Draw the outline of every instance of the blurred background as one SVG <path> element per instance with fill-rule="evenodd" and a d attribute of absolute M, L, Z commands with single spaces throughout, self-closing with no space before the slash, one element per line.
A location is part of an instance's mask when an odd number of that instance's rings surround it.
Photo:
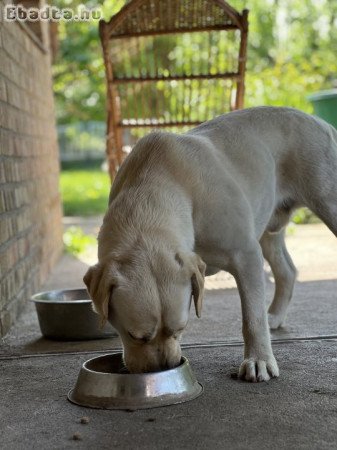
<path fill-rule="evenodd" d="M 323 90 L 330 90 L 337 87 L 337 1 L 331 0 L 231 0 L 230 5 L 237 10 L 249 9 L 249 28 L 246 76 L 245 107 L 266 105 L 295 107 L 308 113 L 314 113 L 313 102 L 309 100 L 310 96 Z M 110 180 L 105 168 L 106 88 L 105 71 L 98 31 L 98 20 L 90 22 L 59 22 L 57 32 L 58 46 L 53 65 L 53 74 L 58 136 L 61 159 L 61 171 L 60 186 L 65 216 L 96 216 L 105 213 L 110 185 Z M 67 229 L 64 240 L 67 248 L 74 253 L 79 252 L 96 240 L 78 227 L 74 226 Z M 101 7 L 105 21 L 119 11 L 127 2 L 123 0 L 107 0 L 102 3 L 93 1 L 84 3 L 87 8 Z M 184 52 L 193 51 L 187 42 L 166 43 L 168 58 L 179 58 Z M 302 208 L 293 218 L 294 223 L 314 222 L 316 218 L 308 211 Z M 212 97 L 201 91 L 200 107 L 212 110 Z M 75 8 L 81 1 L 61 0 L 54 3 L 61 8 L 70 7 Z M 180 93 L 173 90 L 170 95 L 173 103 L 178 101 Z M 130 138 L 134 142 L 138 137 L 135 132 Z"/>

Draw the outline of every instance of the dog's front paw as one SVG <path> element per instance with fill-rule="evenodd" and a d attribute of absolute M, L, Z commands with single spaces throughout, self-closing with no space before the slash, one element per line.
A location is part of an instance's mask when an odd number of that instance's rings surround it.
<path fill-rule="evenodd" d="M 245 359 L 242 363 L 239 370 L 239 378 L 247 381 L 254 382 L 268 381 L 271 378 L 279 376 L 279 371 L 277 363 L 273 355 L 272 355 L 267 359 L 261 359 L 253 357 Z"/>
<path fill-rule="evenodd" d="M 284 317 L 280 315 L 269 313 L 268 314 L 268 321 L 270 329 L 273 330 L 277 329 L 283 325 L 284 321 Z"/>

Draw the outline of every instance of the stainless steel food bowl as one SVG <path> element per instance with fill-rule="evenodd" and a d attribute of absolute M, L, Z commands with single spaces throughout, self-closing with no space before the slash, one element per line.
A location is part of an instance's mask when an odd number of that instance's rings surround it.
<path fill-rule="evenodd" d="M 33 295 L 31 299 L 35 304 L 41 331 L 44 337 L 51 339 L 62 340 L 86 340 L 112 337 L 117 335 L 116 331 L 112 328 L 110 324 L 106 324 L 103 329 L 100 329 L 100 321 L 99 316 L 92 310 L 92 302 L 86 290 L 87 289 L 67 289 L 44 292 Z"/>
<path fill-rule="evenodd" d="M 109 409 L 145 409 L 181 403 L 194 399 L 202 393 L 203 389 L 202 385 L 198 383 L 186 358 L 182 357 L 180 365 L 176 368 L 160 372 L 139 374 L 129 374 L 124 367 L 121 352 L 97 357 L 86 361 L 80 370 L 75 388 L 69 392 L 68 399 L 77 405 L 94 408 Z"/>

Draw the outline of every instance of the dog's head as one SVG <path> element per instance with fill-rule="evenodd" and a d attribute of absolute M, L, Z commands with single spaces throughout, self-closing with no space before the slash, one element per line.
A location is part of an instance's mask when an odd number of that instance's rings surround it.
<path fill-rule="evenodd" d="M 94 308 L 101 317 L 103 325 L 107 319 L 118 331 L 122 340 L 124 349 L 124 362 L 131 373 L 151 372 L 175 367 L 179 364 L 181 357 L 181 351 L 179 341 L 182 332 L 187 325 L 191 299 L 193 297 L 196 313 L 200 318 L 204 291 L 205 264 L 196 253 L 187 253 L 181 252 L 169 254 L 157 252 L 150 260 L 149 256 L 144 254 L 132 255 L 128 258 L 117 258 L 102 262 L 90 268 L 83 278 L 94 304 Z"/>

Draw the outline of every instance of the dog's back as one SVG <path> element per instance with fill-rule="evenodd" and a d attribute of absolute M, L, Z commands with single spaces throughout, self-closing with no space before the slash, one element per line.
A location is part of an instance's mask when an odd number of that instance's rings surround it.
<path fill-rule="evenodd" d="M 159 182 L 169 184 L 172 179 L 185 188 L 189 196 L 202 199 L 205 186 L 219 187 L 225 194 L 229 182 L 235 183 L 240 180 L 238 188 L 243 191 L 253 210 L 269 208 L 271 200 L 268 190 L 275 195 L 274 208 L 281 207 L 287 209 L 287 215 L 294 208 L 303 204 L 315 210 L 319 201 L 316 186 L 322 194 L 337 191 L 337 131 L 323 120 L 291 108 L 265 107 L 258 107 L 232 112 L 218 117 L 203 124 L 184 134 L 154 132 L 141 139 L 123 164 L 116 178 L 110 194 L 110 203 L 127 184 L 141 184 Z"/>

